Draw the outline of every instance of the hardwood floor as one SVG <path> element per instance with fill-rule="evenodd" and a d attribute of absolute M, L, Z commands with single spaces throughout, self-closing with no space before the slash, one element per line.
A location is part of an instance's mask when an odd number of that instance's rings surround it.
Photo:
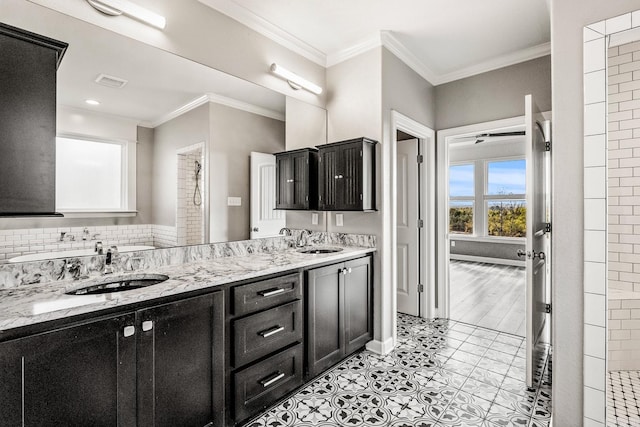
<path fill-rule="evenodd" d="M 520 336 L 525 336 L 525 307 L 526 301 L 525 284 L 526 276 L 525 267 L 519 267 L 451 260 L 450 265 L 450 319 Z"/>

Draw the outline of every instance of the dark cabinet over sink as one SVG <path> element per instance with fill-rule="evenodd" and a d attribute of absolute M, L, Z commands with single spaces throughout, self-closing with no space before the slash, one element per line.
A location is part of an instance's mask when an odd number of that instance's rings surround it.
<path fill-rule="evenodd" d="M 0 180 L 3 184 L 0 188 L 0 216 L 55 215 L 55 148 L 56 126 L 56 87 L 57 69 L 68 44 L 0 23 L 0 105 Z"/>
<path fill-rule="evenodd" d="M 318 146 L 318 209 L 325 211 L 369 211 L 376 210 L 376 194 L 375 151 L 376 141 L 366 138 L 357 138 Z"/>
<path fill-rule="evenodd" d="M 313 148 L 302 149 L 284 152 L 276 154 L 276 209 L 289 210 L 313 210 L 317 209 L 317 150 Z"/>

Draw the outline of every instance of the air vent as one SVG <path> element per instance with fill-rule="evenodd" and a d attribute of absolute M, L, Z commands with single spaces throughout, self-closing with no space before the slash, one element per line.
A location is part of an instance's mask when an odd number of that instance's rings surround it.
<path fill-rule="evenodd" d="M 99 84 L 107 87 L 116 88 L 121 88 L 125 86 L 129 81 L 116 77 L 104 74 L 100 74 L 96 79 L 95 82 Z"/>

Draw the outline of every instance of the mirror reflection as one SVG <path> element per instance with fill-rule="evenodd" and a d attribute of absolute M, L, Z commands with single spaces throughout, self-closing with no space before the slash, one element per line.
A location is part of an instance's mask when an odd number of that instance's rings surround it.
<path fill-rule="evenodd" d="M 115 244 L 120 250 L 187 245 L 265 237 L 251 227 L 252 208 L 262 210 L 252 214 L 264 221 L 278 221 L 284 225 L 284 213 L 269 209 L 270 193 L 276 181 L 269 183 L 269 174 L 275 174 L 275 163 L 254 162 L 256 170 L 251 172 L 251 152 L 273 154 L 285 150 L 285 96 L 254 84 L 71 17 L 28 2 L 13 2 L 2 7 L 3 22 L 30 31 L 70 43 L 58 71 L 56 190 L 57 209 L 65 218 L 17 218 L 0 220 L 0 232 L 26 243 L 5 245 L 0 262 L 52 258 L 51 252 L 75 250 L 90 254 Z M 17 257 L 38 253 L 26 259 Z M 251 180 L 254 175 L 253 195 Z"/>

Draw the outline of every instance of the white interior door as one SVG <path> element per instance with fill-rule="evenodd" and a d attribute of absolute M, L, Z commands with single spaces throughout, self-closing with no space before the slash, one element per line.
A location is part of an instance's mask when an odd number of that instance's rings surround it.
<path fill-rule="evenodd" d="M 251 239 L 277 236 L 280 229 L 286 226 L 286 221 L 284 212 L 279 210 L 275 210 L 276 194 L 276 164 L 275 155 L 255 152 L 251 152 L 250 160 L 251 180 L 251 205 L 250 209 L 251 223 L 251 233 L 250 235 Z"/>
<path fill-rule="evenodd" d="M 551 261 L 545 254 L 547 239 L 544 226 L 548 220 L 546 207 L 547 197 L 547 181 L 546 143 L 543 128 L 544 120 L 531 95 L 526 95 L 525 100 L 526 150 L 526 197 L 527 205 L 526 228 L 526 305 L 526 382 L 528 387 L 532 387 L 536 378 L 536 369 L 539 369 L 544 356 L 544 352 L 540 345 L 540 340 L 543 334 L 546 318 L 546 263 Z"/>
<path fill-rule="evenodd" d="M 419 316 L 419 308 L 418 285 L 420 281 L 419 248 L 419 234 L 418 221 L 419 217 L 418 168 L 418 139 L 398 141 L 397 154 L 397 245 L 396 249 L 397 255 L 397 312 Z"/>

